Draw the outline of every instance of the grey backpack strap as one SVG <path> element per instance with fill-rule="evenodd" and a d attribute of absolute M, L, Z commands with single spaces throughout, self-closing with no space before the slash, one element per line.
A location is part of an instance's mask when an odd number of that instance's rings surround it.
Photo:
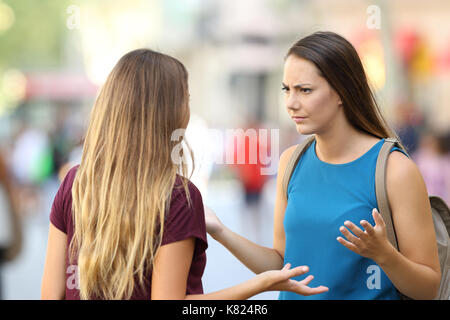
<path fill-rule="evenodd" d="M 396 236 L 395 229 L 393 222 L 386 189 L 386 172 L 387 160 L 392 148 L 397 147 L 401 148 L 397 140 L 393 138 L 386 138 L 384 143 L 380 151 L 377 159 L 375 175 L 375 183 L 376 197 L 379 208 L 378 209 L 384 220 L 386 225 L 386 230 L 388 239 L 393 246 L 398 250 L 398 245 Z"/>
<path fill-rule="evenodd" d="M 388 200 L 388 196 L 386 188 L 386 174 L 387 160 L 392 148 L 397 147 L 403 150 L 407 155 L 408 153 L 401 146 L 396 138 L 386 138 L 384 143 L 378 155 L 376 166 L 375 177 L 375 182 L 376 194 L 377 202 L 379 207 L 379 211 L 386 225 L 386 230 L 388 239 L 393 246 L 398 250 L 398 246 L 397 239 L 393 222 L 392 218 L 392 214 L 390 208 Z M 406 296 L 397 290 L 402 300 L 410 300 L 410 298 Z"/>
<path fill-rule="evenodd" d="M 296 148 L 290 158 L 285 170 L 283 178 L 283 191 L 286 201 L 288 198 L 288 185 L 293 172 L 298 162 L 302 155 L 312 143 L 315 139 L 315 138 L 314 134 L 313 136 L 307 138 L 300 143 Z"/>

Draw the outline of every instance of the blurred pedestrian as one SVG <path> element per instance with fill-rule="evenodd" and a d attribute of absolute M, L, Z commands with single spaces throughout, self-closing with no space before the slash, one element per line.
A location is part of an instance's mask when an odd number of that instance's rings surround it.
<path fill-rule="evenodd" d="M 20 252 L 22 247 L 22 231 L 20 218 L 17 205 L 16 206 L 17 200 L 13 198 L 13 191 L 11 179 L 5 162 L 0 151 L 0 301 L 2 298 L 2 277 L 1 270 L 4 263 L 9 262 L 16 258 Z"/>
<path fill-rule="evenodd" d="M 268 179 L 268 175 L 263 175 L 262 170 L 265 166 L 262 162 L 261 155 L 266 155 L 270 152 L 269 143 L 260 137 L 258 133 L 261 126 L 257 121 L 253 120 L 248 123 L 244 129 L 246 133 L 250 132 L 249 136 L 238 137 L 236 143 L 234 141 L 230 141 L 233 154 L 237 155 L 237 160 L 232 164 L 233 169 L 243 187 L 245 195 L 245 201 L 247 206 L 257 205 L 260 201 L 263 189 Z M 239 158 L 244 159 L 243 163 L 239 162 Z M 255 132 L 255 135 L 250 134 Z"/>
<path fill-rule="evenodd" d="M 428 133 L 423 135 L 420 141 L 419 148 L 413 156 L 413 158 L 422 174 L 427 187 L 428 193 L 434 195 L 438 196 L 445 200 L 448 203 L 450 203 L 450 153 L 447 152 L 444 144 L 444 138 L 434 133 Z"/>
<path fill-rule="evenodd" d="M 413 154 L 417 149 L 419 145 L 420 137 L 420 132 L 424 124 L 424 116 L 413 103 L 406 102 L 404 103 L 400 103 L 395 109 L 395 130 L 402 143 L 406 150 L 409 154 Z"/>

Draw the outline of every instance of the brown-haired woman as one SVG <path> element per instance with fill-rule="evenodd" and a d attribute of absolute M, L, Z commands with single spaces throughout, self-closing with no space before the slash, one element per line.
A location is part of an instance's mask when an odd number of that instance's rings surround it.
<path fill-rule="evenodd" d="M 86 136 L 81 163 L 68 172 L 54 200 L 51 213 L 47 253 L 42 283 L 42 298 L 48 299 L 245 299 L 267 290 L 291 290 L 299 294 L 313 294 L 323 292 L 326 288 L 308 288 L 308 281 L 297 282 L 289 278 L 308 272 L 303 266 L 290 269 L 289 263 L 277 270 L 267 272 L 236 286 L 204 295 L 201 280 L 205 265 L 207 244 L 203 205 L 200 192 L 186 177 L 186 156 L 182 151 L 173 153 L 184 140 L 172 139 L 174 131 L 187 128 L 189 120 L 188 74 L 182 63 L 172 57 L 146 49 L 131 51 L 122 57 L 109 75 L 94 104 Z"/>
<path fill-rule="evenodd" d="M 330 288 L 328 292 L 312 297 L 304 297 L 288 292 L 281 292 L 279 299 L 399 299 L 398 291 L 413 299 L 433 299 L 437 293 L 440 281 L 440 268 L 430 205 L 425 184 L 417 167 L 400 148 L 394 148 L 388 159 L 386 180 L 389 203 L 392 212 L 399 248 L 399 252 L 388 242 L 384 220 L 378 212 L 375 191 L 375 167 L 378 154 L 385 138 L 392 137 L 398 138 L 383 119 L 367 81 L 363 66 L 354 47 L 344 38 L 332 32 L 317 32 L 300 40 L 291 47 L 285 59 L 282 88 L 286 94 L 285 100 L 288 113 L 295 123 L 297 131 L 304 135 L 314 134 L 315 139 L 298 162 L 288 186 L 288 201 L 284 195 L 282 183 L 285 168 L 296 146 L 289 147 L 281 156 L 279 164 L 274 219 L 274 233 L 273 248 L 262 247 L 236 234 L 224 226 L 211 210 L 207 210 L 207 231 L 226 247 L 251 270 L 257 273 L 279 268 L 286 262 L 307 264 L 322 284 Z"/>

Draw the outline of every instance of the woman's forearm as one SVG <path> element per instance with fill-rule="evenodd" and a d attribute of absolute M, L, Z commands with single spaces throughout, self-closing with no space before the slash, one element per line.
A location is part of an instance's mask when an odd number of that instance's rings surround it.
<path fill-rule="evenodd" d="M 256 277 L 234 286 L 211 293 L 205 294 L 186 295 L 186 300 L 245 300 L 255 295 L 263 292 L 265 287 L 264 281 L 257 276 Z"/>
<path fill-rule="evenodd" d="M 261 246 L 243 237 L 224 226 L 222 231 L 217 235 L 215 235 L 214 239 L 219 242 L 225 247 L 239 260 L 248 268 L 252 271 L 257 274 L 264 272 L 264 271 L 281 269 L 283 267 L 284 259 L 275 249 Z"/>
<path fill-rule="evenodd" d="M 423 300 L 426 299 L 433 299 L 436 295 L 438 291 L 440 280 L 440 273 L 427 266 L 412 261 L 403 255 L 393 247 L 392 247 L 391 251 L 384 257 L 382 261 L 377 262 L 398 290 L 405 295 L 413 299 Z"/>

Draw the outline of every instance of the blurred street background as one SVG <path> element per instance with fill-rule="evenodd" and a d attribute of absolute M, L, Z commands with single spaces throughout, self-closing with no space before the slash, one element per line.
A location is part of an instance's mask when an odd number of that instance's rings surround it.
<path fill-rule="evenodd" d="M 39 299 L 46 247 L 50 208 L 60 182 L 69 167 L 79 163 L 89 114 L 99 88 L 114 65 L 122 55 L 134 49 L 146 47 L 174 56 L 184 63 L 189 73 L 191 117 L 187 137 L 194 150 L 197 166 L 192 180 L 202 192 L 204 204 L 212 208 L 229 228 L 262 245 L 271 246 L 276 174 L 260 175 L 261 162 L 254 165 L 229 165 L 210 160 L 212 156 L 244 149 L 214 135 L 229 129 L 248 128 L 279 129 L 279 153 L 302 140 L 286 111 L 281 86 L 284 55 L 295 41 L 316 31 L 334 31 L 346 37 L 358 50 L 385 116 L 398 133 L 421 171 L 430 194 L 439 196 L 450 204 L 450 0 L 244 0 L 11 0 L 0 0 L 0 155 L 12 180 L 14 200 L 18 205 L 24 243 L 18 256 L 0 267 L 2 299 Z M 207 264 L 203 281 L 205 292 L 210 292 L 240 283 L 254 276 L 223 247 L 208 236 Z M 278 292 L 259 294 L 253 299 L 277 299 Z M 7 234 L 8 224 L 0 222 L 0 233 Z M 271 145 L 260 141 L 258 147 L 270 150 Z"/>

